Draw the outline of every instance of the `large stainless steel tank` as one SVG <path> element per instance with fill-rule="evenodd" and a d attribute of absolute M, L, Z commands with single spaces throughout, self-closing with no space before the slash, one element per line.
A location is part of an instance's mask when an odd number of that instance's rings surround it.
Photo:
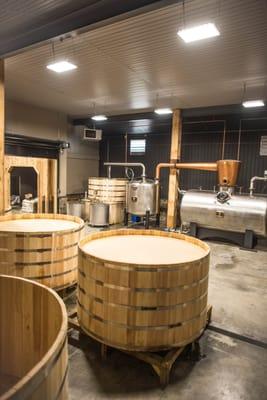
<path fill-rule="evenodd" d="M 136 180 L 132 181 L 127 184 L 126 193 L 126 207 L 128 213 L 140 216 L 145 216 L 147 211 L 151 214 L 157 214 L 157 193 L 158 183 L 153 180 L 145 179 L 146 180 L 140 179 L 142 180 Z"/>
<path fill-rule="evenodd" d="M 231 194 L 225 191 L 217 193 L 206 191 L 188 191 L 183 196 L 180 208 L 181 219 L 183 226 L 192 222 L 202 227 L 243 233 L 247 230 L 251 230 L 256 234 L 260 236 L 267 236 L 267 197 L 262 197 Z"/>

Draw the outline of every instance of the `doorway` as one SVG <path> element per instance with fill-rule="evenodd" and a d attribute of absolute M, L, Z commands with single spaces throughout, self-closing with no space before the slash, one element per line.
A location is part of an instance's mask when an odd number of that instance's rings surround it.
<path fill-rule="evenodd" d="M 37 212 L 38 194 L 38 178 L 37 173 L 33 167 L 12 167 L 10 171 L 10 199 L 12 210 L 16 210 L 18 211 L 22 210 L 30 212 Z"/>

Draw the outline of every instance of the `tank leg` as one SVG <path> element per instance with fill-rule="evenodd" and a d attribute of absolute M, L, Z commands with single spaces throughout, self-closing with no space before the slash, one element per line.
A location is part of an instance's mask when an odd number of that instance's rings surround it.
<path fill-rule="evenodd" d="M 150 221 L 150 211 L 146 211 L 145 224 L 145 229 L 149 229 Z"/>
<path fill-rule="evenodd" d="M 160 225 L 160 214 L 157 214 L 156 217 L 156 226 L 159 227 Z"/>
<path fill-rule="evenodd" d="M 251 249 L 254 247 L 254 240 L 255 240 L 254 236 L 254 232 L 251 230 L 246 230 L 245 233 L 244 238 L 244 242 L 243 244 L 244 248 Z"/>
<path fill-rule="evenodd" d="M 102 342 L 101 347 L 101 357 L 104 362 L 107 358 L 107 353 L 108 347 L 104 344 Z"/>
<path fill-rule="evenodd" d="M 128 226 L 128 213 L 126 209 L 124 211 L 124 225 L 127 226 Z"/>
<path fill-rule="evenodd" d="M 193 237 L 197 237 L 197 225 L 196 223 L 192 223 L 191 221 L 190 226 L 190 231 L 189 235 Z"/>

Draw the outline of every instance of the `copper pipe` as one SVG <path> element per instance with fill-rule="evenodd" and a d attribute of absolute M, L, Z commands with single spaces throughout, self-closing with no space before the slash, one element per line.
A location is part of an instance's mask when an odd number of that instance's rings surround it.
<path fill-rule="evenodd" d="M 159 163 L 156 168 L 156 172 L 155 177 L 156 181 L 159 181 L 160 177 L 160 172 L 162 168 L 175 168 L 176 164 L 174 163 Z"/>
<path fill-rule="evenodd" d="M 160 178 L 160 172 L 162 168 L 174 168 L 179 170 L 181 169 L 194 170 L 213 171 L 218 172 L 218 181 L 221 186 L 235 186 L 238 176 L 240 166 L 241 162 L 238 160 L 220 160 L 214 163 L 161 163 L 157 165 L 156 170 L 156 174 L 155 178 L 158 182 Z"/>
<path fill-rule="evenodd" d="M 155 178 L 158 182 L 160 178 L 160 172 L 162 168 L 166 168 L 185 169 L 197 170 L 212 171 L 217 171 L 217 163 L 161 163 L 157 165 L 156 170 L 156 174 Z"/>
<path fill-rule="evenodd" d="M 175 166 L 175 168 L 180 169 L 201 170 L 206 171 L 217 171 L 217 164 L 216 162 L 214 163 L 177 163 Z"/>

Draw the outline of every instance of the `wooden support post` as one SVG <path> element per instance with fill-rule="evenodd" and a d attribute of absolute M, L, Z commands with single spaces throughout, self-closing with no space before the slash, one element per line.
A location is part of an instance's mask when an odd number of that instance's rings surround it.
<path fill-rule="evenodd" d="M 175 168 L 170 170 L 169 179 L 168 203 L 167 214 L 167 228 L 176 228 L 177 224 L 178 195 L 178 176 L 177 172 Z M 181 138 L 182 132 L 181 115 L 181 111 L 177 109 L 173 111 L 172 130 L 171 144 L 170 161 L 172 163 L 176 163 L 180 161 L 181 153 Z"/>
<path fill-rule="evenodd" d="M 4 60 L 0 59 L 0 215 L 4 215 L 4 191 L 5 193 L 4 186 L 4 150 L 5 118 L 5 104 L 4 83 Z"/>

